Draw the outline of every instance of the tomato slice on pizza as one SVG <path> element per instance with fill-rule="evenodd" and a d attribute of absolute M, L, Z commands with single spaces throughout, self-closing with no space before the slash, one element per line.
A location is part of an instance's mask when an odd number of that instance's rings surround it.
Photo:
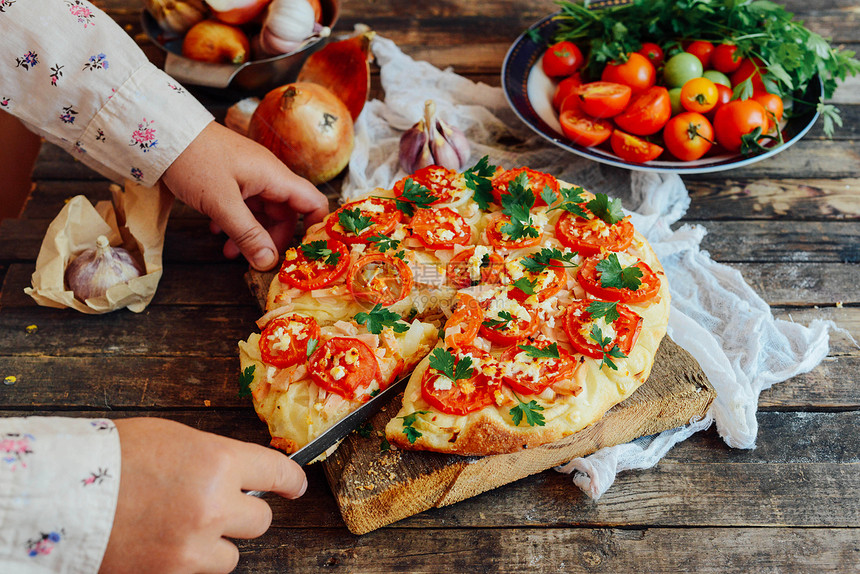
<path fill-rule="evenodd" d="M 447 266 L 446 273 L 448 283 L 454 287 L 460 289 L 482 284 L 491 285 L 498 284 L 505 260 L 498 254 L 485 246 L 477 246 L 461 251 L 453 256 Z"/>
<path fill-rule="evenodd" d="M 470 295 L 463 293 L 458 293 L 454 311 L 445 324 L 445 344 L 452 348 L 459 348 L 471 346 L 479 332 L 484 316 L 478 302 Z"/>
<path fill-rule="evenodd" d="M 527 256 L 516 260 L 508 261 L 505 265 L 506 274 L 514 288 L 509 296 L 523 302 L 531 296 L 536 296 L 538 301 L 544 301 L 558 293 L 567 283 L 567 272 L 562 261 L 550 260 L 550 264 L 535 272 L 524 267 L 523 262 L 529 257 Z"/>
<path fill-rule="evenodd" d="M 594 300 L 578 300 L 569 306 L 565 319 L 564 329 L 574 349 L 582 354 L 595 359 L 601 359 L 616 346 L 625 356 L 629 354 L 640 334 L 643 322 L 642 317 L 623 305 Z M 596 303 L 613 305 L 617 312 L 618 317 L 611 321 L 607 321 L 605 315 L 595 319 L 592 315 Z"/>
<path fill-rule="evenodd" d="M 435 198 L 430 205 L 441 203 L 448 203 L 457 198 L 467 191 L 463 175 L 453 170 L 437 165 L 431 165 L 418 170 L 413 175 L 400 179 L 394 186 L 394 193 L 399 198 L 403 197 L 406 180 L 411 179 L 416 183 L 428 189 Z"/>
<path fill-rule="evenodd" d="M 497 291 L 490 297 L 480 302 L 481 306 L 484 311 L 484 318 L 479 331 L 481 336 L 498 345 L 510 345 L 533 334 L 538 329 L 537 315 L 531 308 L 508 296 L 509 292 L 505 288 Z"/>
<path fill-rule="evenodd" d="M 525 395 L 542 393 L 548 387 L 563 379 L 568 378 L 572 375 L 578 364 L 576 357 L 563 349 L 544 336 L 533 341 L 526 339 L 507 349 L 501 354 L 499 363 L 503 382 L 516 392 Z"/>
<path fill-rule="evenodd" d="M 472 348 L 449 351 L 438 348 L 434 353 L 441 351 L 453 357 L 452 372 L 445 373 L 431 366 L 425 370 L 421 383 L 421 394 L 425 401 L 440 412 L 452 415 L 465 415 L 495 403 L 497 392 L 500 386 L 498 378 L 492 375 L 496 372 L 496 360 L 487 352 Z M 464 370 L 468 375 L 461 378 L 455 376 Z M 466 370 L 462 368 L 461 363 L 470 365 Z M 454 372 L 455 378 L 447 376 Z M 484 370 L 493 374 L 485 374 Z"/>
<path fill-rule="evenodd" d="M 613 251 L 622 251 L 628 248 L 632 242 L 634 234 L 634 228 L 628 217 L 610 225 L 598 217 L 587 219 L 566 211 L 558 220 L 555 227 L 556 238 L 565 246 L 577 251 L 585 258 L 602 252 Z"/>
<path fill-rule="evenodd" d="M 296 248 L 291 248 L 286 251 L 285 258 L 278 275 L 279 280 L 287 285 L 307 291 L 327 287 L 344 274 L 349 266 L 350 258 L 346 245 L 340 241 L 330 239 L 305 243 Z"/>
<path fill-rule="evenodd" d="M 508 193 L 508 187 L 513 180 L 517 178 L 520 174 L 525 173 L 528 179 L 528 187 L 533 193 L 536 199 L 535 203 L 535 207 L 547 206 L 546 202 L 542 199 L 541 195 L 548 186 L 557 197 L 559 190 L 559 183 L 556 178 L 548 174 L 524 167 L 507 170 L 495 176 L 492 181 L 492 192 L 497 203 L 501 206 L 501 196 Z"/>
<path fill-rule="evenodd" d="M 264 362 L 279 368 L 285 368 L 307 360 L 307 350 L 311 341 L 320 342 L 320 327 L 314 318 L 292 314 L 276 318 L 270 321 L 262 331 L 259 341 L 259 345 L 261 356 Z"/>
<path fill-rule="evenodd" d="M 326 231 L 330 237 L 347 244 L 367 243 L 370 237 L 376 235 L 385 235 L 392 231 L 401 218 L 402 214 L 397 208 L 394 199 L 372 197 L 351 202 L 344 205 L 326 218 L 325 226 Z"/>
<path fill-rule="evenodd" d="M 616 301 L 627 304 L 634 304 L 647 302 L 659 292 L 661 285 L 660 278 L 656 275 L 648 264 L 636 258 L 623 253 L 611 253 L 604 256 L 592 256 L 584 261 L 577 274 L 577 279 L 586 292 L 597 298 L 609 301 Z"/>
<path fill-rule="evenodd" d="M 349 270 L 347 285 L 352 296 L 357 300 L 382 305 L 387 307 L 404 298 L 410 293 L 413 283 L 413 274 L 410 268 L 402 259 L 382 253 L 372 253 L 362 257 L 355 262 Z"/>
<path fill-rule="evenodd" d="M 490 245 L 498 249 L 511 250 L 536 246 L 541 243 L 543 234 L 538 228 L 532 227 L 533 233 L 518 238 L 514 238 L 502 229 L 511 223 L 511 218 L 503 214 L 499 214 L 490 220 L 487 226 L 486 231 L 487 240 Z"/>
<path fill-rule="evenodd" d="M 471 228 L 463 217 L 455 211 L 446 207 L 438 208 L 418 209 L 413 217 L 410 225 L 414 234 L 424 246 L 430 249 L 453 249 L 455 245 L 466 245 L 470 243 L 472 238 Z"/>
<path fill-rule="evenodd" d="M 364 342 L 356 338 L 336 337 L 330 339 L 320 346 L 311 356 L 309 360 L 308 371 L 313 381 L 322 388 L 348 399 L 354 398 L 357 389 L 368 387 L 373 380 L 379 382 L 381 376 L 376 356 Z"/>

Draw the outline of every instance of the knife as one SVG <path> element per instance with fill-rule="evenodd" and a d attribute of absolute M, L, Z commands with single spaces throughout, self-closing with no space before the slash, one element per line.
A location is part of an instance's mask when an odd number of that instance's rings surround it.
<path fill-rule="evenodd" d="M 410 377 L 406 376 L 395 382 L 315 438 L 306 445 L 288 456 L 303 467 L 308 464 L 343 439 L 351 432 L 380 410 L 395 395 L 403 389 Z M 265 491 L 245 491 L 249 495 L 259 497 L 266 493 Z"/>

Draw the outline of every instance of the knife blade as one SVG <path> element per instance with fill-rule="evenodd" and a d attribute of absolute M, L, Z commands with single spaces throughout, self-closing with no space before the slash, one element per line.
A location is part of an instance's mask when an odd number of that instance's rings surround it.
<path fill-rule="evenodd" d="M 379 411 L 390 399 L 404 388 L 410 376 L 406 376 L 393 383 L 370 400 L 349 414 L 294 453 L 288 456 L 300 465 L 305 466 L 343 439 L 351 432 Z M 259 497 L 263 495 L 266 491 L 245 491 L 249 495 Z"/>

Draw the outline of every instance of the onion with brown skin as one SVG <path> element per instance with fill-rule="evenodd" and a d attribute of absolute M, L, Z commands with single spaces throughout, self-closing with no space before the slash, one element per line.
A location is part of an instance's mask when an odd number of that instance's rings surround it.
<path fill-rule="evenodd" d="M 268 93 L 252 115 L 249 128 L 249 137 L 269 149 L 294 172 L 316 184 L 327 182 L 339 174 L 347 165 L 354 145 L 354 125 L 349 111 L 341 100 L 325 87 L 311 83 L 297 82 L 274 89 Z"/>

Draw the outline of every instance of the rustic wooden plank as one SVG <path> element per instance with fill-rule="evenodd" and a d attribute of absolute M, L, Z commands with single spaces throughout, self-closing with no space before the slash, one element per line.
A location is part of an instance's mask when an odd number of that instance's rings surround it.
<path fill-rule="evenodd" d="M 801 307 L 834 305 L 838 302 L 852 302 L 857 300 L 857 285 L 860 285 L 860 266 L 852 264 L 832 263 L 734 263 L 730 265 L 741 272 L 746 282 L 771 306 Z M 15 272 L 14 266 L 10 272 Z"/>
<path fill-rule="evenodd" d="M 860 166 L 860 154 L 858 150 L 859 143 L 855 140 L 841 141 L 802 139 L 791 147 L 767 159 L 742 167 L 735 168 L 731 172 L 732 177 L 743 178 L 783 177 L 790 173 L 792 177 L 813 179 L 830 178 L 846 178 L 855 176 Z M 696 178 L 720 180 L 727 176 L 723 171 L 710 174 L 697 175 Z"/>

